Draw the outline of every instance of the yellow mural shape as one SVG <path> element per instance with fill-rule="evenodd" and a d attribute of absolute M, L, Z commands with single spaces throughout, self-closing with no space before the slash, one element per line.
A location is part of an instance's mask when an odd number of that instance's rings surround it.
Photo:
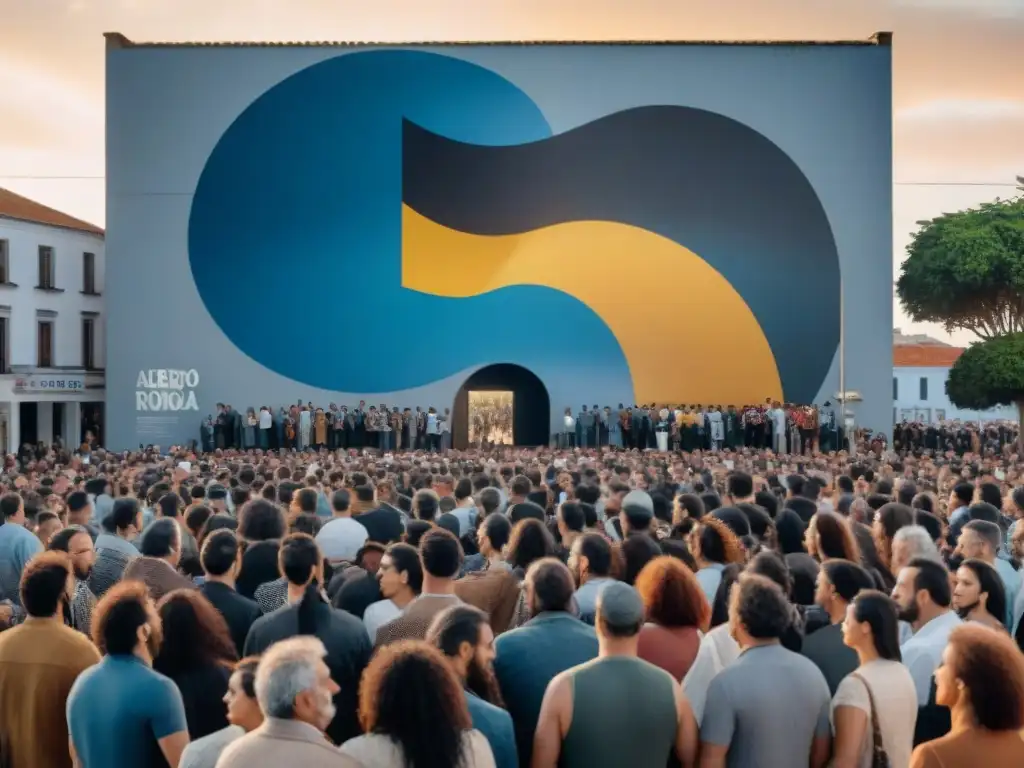
<path fill-rule="evenodd" d="M 402 284 L 406 288 L 438 296 L 465 298 L 516 285 L 544 285 L 576 298 L 598 314 L 617 338 L 629 365 L 637 403 L 680 404 L 747 404 L 782 398 L 781 380 L 769 343 L 746 302 L 720 273 L 691 251 L 662 236 L 626 224 L 600 221 L 569 222 L 515 235 L 489 236 L 466 234 L 440 225 L 403 205 Z M 566 363 L 571 366 L 571 347 Z"/>

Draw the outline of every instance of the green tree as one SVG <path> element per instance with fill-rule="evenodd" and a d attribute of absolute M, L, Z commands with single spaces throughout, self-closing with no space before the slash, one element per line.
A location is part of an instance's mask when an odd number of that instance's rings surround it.
<path fill-rule="evenodd" d="M 902 306 L 913 321 L 941 323 L 949 333 L 957 329 L 967 329 L 983 339 L 991 339 L 1006 334 L 1024 332 L 1024 195 L 1010 200 L 997 200 L 974 209 L 944 215 L 919 223 L 920 227 L 907 249 L 908 256 L 902 266 L 896 289 Z"/>
<path fill-rule="evenodd" d="M 946 393 L 952 403 L 958 407 L 971 410 L 984 410 L 1001 405 L 1013 405 L 1017 406 L 1020 423 L 1024 425 L 1024 333 L 1012 333 L 975 344 L 966 349 L 951 368 L 945 385 Z M 1022 451 L 1022 439 L 1018 438 L 1018 452 Z"/>

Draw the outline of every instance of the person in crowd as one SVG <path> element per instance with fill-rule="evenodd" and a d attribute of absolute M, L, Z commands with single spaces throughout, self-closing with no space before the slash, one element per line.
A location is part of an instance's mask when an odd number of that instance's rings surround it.
<path fill-rule="evenodd" d="M 646 621 L 639 634 L 637 656 L 668 672 L 676 682 L 681 682 L 695 659 L 702 634 L 708 631 L 711 611 L 703 592 L 692 571 L 678 559 L 668 556 L 661 556 L 649 562 L 639 574 L 635 586 L 642 599 Z"/>
<path fill-rule="evenodd" d="M 506 631 L 511 625 L 519 623 L 520 617 L 516 616 L 517 610 L 524 610 L 521 601 L 520 576 L 505 559 L 503 550 L 509 545 L 509 554 L 518 557 L 522 550 L 518 547 L 514 551 L 509 544 L 512 540 L 512 528 L 508 519 L 502 513 L 491 513 L 481 523 L 478 530 L 478 542 L 484 559 L 474 571 L 468 572 L 455 583 L 455 593 L 463 601 L 478 608 L 488 615 L 492 631 L 496 634 Z M 515 541 L 522 542 L 523 538 L 519 537 Z"/>
<path fill-rule="evenodd" d="M 500 635 L 496 640 L 494 667 L 503 699 L 515 725 L 517 748 L 521 765 L 530 765 L 534 736 L 545 691 L 549 683 L 557 674 L 598 656 L 598 643 L 594 628 L 574 616 L 573 596 L 575 587 L 569 568 L 556 558 L 544 558 L 533 563 L 525 576 L 524 586 L 530 619 L 522 626 Z"/>
<path fill-rule="evenodd" d="M 67 606 L 68 614 L 65 618 L 70 626 L 87 636 L 91 637 L 91 620 L 96 601 L 95 597 L 89 589 L 88 580 L 95 561 L 95 553 L 92 537 L 83 526 L 75 525 L 62 530 L 50 540 L 49 549 L 67 553 L 71 558 L 75 583 L 72 599 Z"/>
<path fill-rule="evenodd" d="M 877 510 L 872 527 L 872 535 L 880 563 L 879 572 L 886 591 L 890 591 L 894 588 L 899 570 L 894 568 L 892 560 L 894 538 L 898 530 L 914 524 L 914 512 L 910 507 L 896 502 L 886 502 Z"/>
<path fill-rule="evenodd" d="M 395 543 L 388 546 L 382 559 L 376 575 L 382 599 L 373 603 L 366 608 L 362 618 L 371 643 L 375 642 L 380 627 L 398 617 L 404 610 L 422 591 L 423 573 L 420 555 L 416 548 L 404 543 Z"/>
<path fill-rule="evenodd" d="M 237 536 L 246 543 L 241 569 L 236 581 L 236 587 L 240 595 L 254 600 L 257 588 L 281 578 L 278 563 L 280 541 L 287 534 L 287 523 L 283 510 L 270 500 L 260 498 L 250 500 L 239 510 Z M 274 605 L 263 612 L 268 613 L 281 606 L 282 602 L 276 600 Z M 286 583 L 281 582 L 281 593 L 287 591 Z"/>
<path fill-rule="evenodd" d="M 853 563 L 860 563 L 861 559 L 858 545 L 847 519 L 835 513 L 819 511 L 812 518 L 805 532 L 805 545 L 808 553 L 820 562 L 829 559 L 841 559 Z"/>
<path fill-rule="evenodd" d="M 167 594 L 177 589 L 195 589 L 194 583 L 177 570 L 182 555 L 181 530 L 176 521 L 170 518 L 158 518 L 147 528 L 142 537 L 140 549 L 141 557 L 134 559 L 125 570 L 123 578 L 127 580 L 137 580 L 144 583 L 154 601 L 158 601 Z"/>
<path fill-rule="evenodd" d="M 427 641 L 438 648 L 445 656 L 463 685 L 467 705 L 473 728 L 481 732 L 490 745 L 497 768 L 518 768 L 518 760 L 513 722 L 508 712 L 503 709 L 500 693 L 493 669 L 494 649 L 494 635 L 485 612 L 469 605 L 455 605 L 446 609 L 436 616 L 427 632 Z"/>
<path fill-rule="evenodd" d="M 87 637 L 65 625 L 64 609 L 73 599 L 76 581 L 70 557 L 64 552 L 50 551 L 31 558 L 22 572 L 19 601 L 26 613 L 25 622 L 0 634 L 0 763 L 9 768 L 73 768 L 68 745 L 67 720 L 62 716 L 73 684 L 82 672 L 101 660 L 95 646 Z"/>
<path fill-rule="evenodd" d="M 696 722 L 678 683 L 672 674 L 639 658 L 640 633 L 645 621 L 645 605 L 636 588 L 617 581 L 605 587 L 599 594 L 595 624 L 599 641 L 599 657 L 557 674 L 546 688 L 535 735 L 532 764 L 534 768 L 597 768 L 630 765 L 665 765 L 673 753 L 683 767 L 695 765 L 698 738 Z"/>
<path fill-rule="evenodd" d="M 219 612 L 227 624 L 232 642 L 238 655 L 243 653 L 246 638 L 253 624 L 262 614 L 257 603 L 240 595 L 236 588 L 236 580 L 241 568 L 242 559 L 239 549 L 239 542 L 234 532 L 228 529 L 220 529 L 206 536 L 201 546 L 200 561 L 206 578 L 198 590 Z"/>
<path fill-rule="evenodd" d="M 404 639 L 423 639 L 434 616 L 446 608 L 462 601 L 456 594 L 455 583 L 461 569 L 463 558 L 463 551 L 458 539 L 450 532 L 437 527 L 426 532 L 420 540 L 419 546 L 422 569 L 422 585 L 420 595 L 408 604 L 400 615 L 379 627 L 375 643 L 378 647 Z"/>
<path fill-rule="evenodd" d="M 67 525 L 79 525 L 86 529 L 94 542 L 98 538 L 100 531 L 92 522 L 94 509 L 88 495 L 84 490 L 69 492 L 65 500 L 68 513 Z"/>
<path fill-rule="evenodd" d="M 320 530 L 316 535 L 316 542 L 331 563 L 350 562 L 355 560 L 356 555 L 368 538 L 368 532 L 358 519 L 352 516 L 351 497 L 346 489 L 338 489 L 332 494 L 331 501 L 332 517 Z"/>
<path fill-rule="evenodd" d="M 936 673 L 937 703 L 950 709 L 953 728 L 949 734 L 916 746 L 910 764 L 911 768 L 938 768 L 981 765 L 1000 766 L 1024 765 L 1024 739 L 1021 735 L 1024 724 L 1024 657 L 1006 634 L 975 623 L 957 626 L 950 634 L 942 655 L 942 663 Z"/>
<path fill-rule="evenodd" d="M 456 767 L 494 768 L 495 760 L 487 740 L 481 732 L 474 729 L 460 681 L 438 649 L 421 640 L 406 640 L 393 643 L 378 650 L 366 671 L 360 687 L 360 721 L 365 733 L 342 744 L 340 753 L 356 760 L 359 765 L 381 768 L 450 768 Z"/>
<path fill-rule="evenodd" d="M 0 600 L 9 602 L 11 618 L 24 617 L 24 612 L 20 603 L 20 588 L 21 576 L 25 566 L 30 559 L 43 550 L 43 544 L 26 527 L 25 503 L 21 495 L 15 492 L 8 492 L 0 495 L 0 515 L 2 519 L 0 526 Z"/>
<path fill-rule="evenodd" d="M 955 574 L 956 582 L 952 596 L 952 606 L 961 620 L 978 622 L 997 630 L 1006 630 L 1005 620 L 1007 615 L 1006 598 L 1003 581 L 994 567 L 985 561 L 974 558 L 963 560 Z M 963 536 L 969 532 L 965 527 Z"/>
<path fill-rule="evenodd" d="M 971 519 L 964 525 L 956 546 L 956 554 L 966 559 L 979 559 L 996 569 L 1003 582 L 1004 592 L 1005 614 L 999 617 L 1007 626 L 1011 626 L 1014 620 L 1013 607 L 1021 586 L 1021 577 L 1011 564 L 998 556 L 1002 542 L 1002 534 L 998 525 L 994 522 L 978 519 Z"/>
<path fill-rule="evenodd" d="M 815 599 L 816 604 L 826 611 L 829 617 L 829 625 L 805 637 L 800 652 L 815 663 L 824 675 L 832 696 L 836 693 L 841 681 L 859 665 L 856 653 L 844 640 L 844 622 L 848 614 L 848 607 L 859 592 L 874 588 L 874 581 L 866 570 L 853 562 L 840 559 L 830 559 L 823 562 L 819 571 Z"/>
<path fill-rule="evenodd" d="M 690 549 L 699 566 L 696 576 L 709 603 L 713 601 L 720 581 L 722 570 L 730 563 L 742 564 L 745 560 L 742 547 L 738 539 L 725 523 L 711 516 L 705 516 L 700 519 L 689 535 L 689 543 Z"/>
<path fill-rule="evenodd" d="M 938 667 L 951 631 L 962 623 L 955 612 L 951 610 L 952 594 L 948 572 L 944 566 L 930 559 L 916 558 L 901 570 L 892 596 L 900 606 L 900 619 L 909 623 L 914 635 L 901 646 L 902 658 L 914 681 L 918 697 L 918 707 L 928 705 L 933 675 Z"/>
<path fill-rule="evenodd" d="M 226 746 L 216 764 L 216 768 L 276 768 L 283 765 L 292 768 L 362 768 L 361 764 L 338 751 L 324 735 L 335 718 L 335 701 L 340 687 L 332 678 L 330 668 L 325 661 L 328 651 L 317 637 L 303 636 L 282 639 L 267 650 L 258 662 L 253 686 L 263 719 L 261 724 Z"/>
<path fill-rule="evenodd" d="M 831 738 L 829 689 L 822 673 L 811 661 L 782 647 L 781 639 L 791 625 L 791 611 L 785 595 L 778 584 L 763 576 L 747 573 L 740 576 L 730 599 L 730 628 L 742 650 L 738 659 L 715 676 L 708 689 L 700 730 L 700 768 L 755 765 L 825 767 L 830 754 Z M 785 708 L 779 706 L 779 691 L 787 691 Z"/>
<path fill-rule="evenodd" d="M 190 739 L 201 738 L 228 725 L 222 704 L 232 668 L 238 657 L 225 620 L 212 604 L 195 590 L 176 590 L 163 597 L 157 606 L 161 621 L 163 640 L 159 651 L 153 661 L 153 669 L 173 680 L 182 695 Z"/>
<path fill-rule="evenodd" d="M 215 768 L 220 756 L 227 746 L 245 734 L 253 731 L 263 723 L 264 718 L 255 694 L 255 676 L 259 657 L 248 657 L 241 660 L 234 666 L 223 701 L 227 709 L 227 726 L 204 737 L 191 741 L 183 753 L 179 768 Z"/>
<path fill-rule="evenodd" d="M 477 543 L 479 552 L 475 555 L 465 557 L 465 569 L 466 573 L 495 568 L 501 570 L 512 570 L 505 560 L 503 553 L 511 537 L 512 526 L 507 516 L 500 512 L 491 511 L 483 518 L 477 530 Z M 485 494 L 484 498 L 498 501 L 496 489 L 484 489 L 496 492 L 492 494 Z"/>
<path fill-rule="evenodd" d="M 847 603 L 847 615 L 841 626 L 843 642 L 857 655 L 858 665 L 840 683 L 832 701 L 832 717 L 834 736 L 832 764 L 834 768 L 873 768 L 876 755 L 884 754 L 890 766 L 908 766 L 913 745 L 917 712 L 917 700 L 914 682 L 907 668 L 902 664 L 899 643 L 899 608 L 891 598 L 878 591 L 868 588 L 862 590 Z"/>
<path fill-rule="evenodd" d="M 287 604 L 273 613 L 263 616 L 252 625 L 245 644 L 244 656 L 263 655 L 269 647 L 283 640 L 300 635 L 311 635 L 319 639 L 326 650 L 326 662 L 336 686 L 334 707 L 337 715 L 324 728 L 337 745 L 358 733 L 357 708 L 359 680 L 373 650 L 361 620 L 346 612 L 332 608 L 325 598 L 322 591 L 324 560 L 313 538 L 305 534 L 291 534 L 282 541 L 280 551 L 280 568 L 288 582 Z"/>
<path fill-rule="evenodd" d="M 177 768 L 182 753 L 189 742 L 185 710 L 181 694 L 173 681 L 152 669 L 154 657 L 159 653 L 162 640 L 161 621 L 145 584 L 129 579 L 114 586 L 98 602 L 93 619 L 93 639 L 103 656 L 102 660 L 79 675 L 68 696 L 66 711 L 72 757 L 80 768 L 109 768 L 113 766 L 143 766 L 165 764 Z"/>
<path fill-rule="evenodd" d="M 621 566 L 620 580 L 630 585 L 635 585 L 637 577 L 646 565 L 663 554 L 662 548 L 651 535 L 644 533 L 634 533 L 627 537 L 621 542 L 615 545 L 618 552 L 618 556 Z"/>
<path fill-rule="evenodd" d="M 897 530 L 893 537 L 891 552 L 891 563 L 893 572 L 897 573 L 913 559 L 919 557 L 931 559 L 937 562 L 942 562 L 942 556 L 931 534 L 924 526 L 914 524 L 905 526 Z"/>
<path fill-rule="evenodd" d="M 607 538 L 602 535 L 594 533 L 586 533 L 575 540 L 570 550 L 568 565 L 576 586 L 575 599 L 579 616 L 583 621 L 593 625 L 596 613 L 597 597 L 603 586 L 614 581 L 612 576 L 615 554 Z"/>
<path fill-rule="evenodd" d="M 129 565 L 140 556 L 137 546 L 133 543 L 140 535 L 142 528 L 142 514 L 136 499 L 130 498 L 120 498 L 114 501 L 111 511 L 100 523 L 101 529 L 94 544 L 96 556 L 88 584 L 90 591 L 99 599 L 115 584 L 120 581 Z"/>

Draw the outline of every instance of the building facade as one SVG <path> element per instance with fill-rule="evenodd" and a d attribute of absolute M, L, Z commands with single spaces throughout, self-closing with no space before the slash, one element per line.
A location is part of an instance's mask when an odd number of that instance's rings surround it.
<path fill-rule="evenodd" d="M 895 329 L 893 336 L 893 371 L 892 388 L 893 410 L 892 416 L 893 424 L 908 421 L 935 424 L 946 421 L 961 421 L 1018 420 L 1017 408 L 1011 406 L 994 408 L 984 411 L 960 409 L 953 405 L 946 394 L 945 386 L 949 371 L 964 350 L 922 335 L 908 336 Z"/>
<path fill-rule="evenodd" d="M 458 422 L 462 393 L 472 387 L 515 392 L 547 434 L 560 430 L 563 409 L 582 405 L 825 402 L 838 390 L 841 338 L 846 389 L 858 391 L 857 423 L 886 430 L 891 321 L 891 36 L 840 43 L 541 43 L 233 45 L 137 44 L 113 33 L 107 36 L 107 209 L 109 280 L 108 444 L 116 450 L 144 443 L 167 445 L 198 438 L 201 420 L 221 401 L 244 411 L 302 402 L 452 408 Z M 147 325 L 145 345 L 137 342 L 138 320 L 165 304 L 175 321 Z M 843 294 L 872 309 L 842 326 Z"/>
<path fill-rule="evenodd" d="M 78 446 L 89 429 L 102 441 L 105 404 L 104 233 L 102 229 L 0 188 L 0 443 L 7 452 L 16 452 L 24 444 L 60 442 L 67 446 Z"/>

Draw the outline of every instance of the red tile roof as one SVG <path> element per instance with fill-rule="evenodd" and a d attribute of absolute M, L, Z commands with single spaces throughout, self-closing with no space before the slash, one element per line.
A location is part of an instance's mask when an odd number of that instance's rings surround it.
<path fill-rule="evenodd" d="M 4 217 L 23 221 L 69 229 L 100 235 L 105 234 L 103 229 L 95 225 L 78 219 L 0 187 L 0 218 Z"/>
<path fill-rule="evenodd" d="M 962 348 L 925 344 L 916 345 L 897 345 L 893 347 L 893 367 L 950 367 L 965 350 Z"/>

